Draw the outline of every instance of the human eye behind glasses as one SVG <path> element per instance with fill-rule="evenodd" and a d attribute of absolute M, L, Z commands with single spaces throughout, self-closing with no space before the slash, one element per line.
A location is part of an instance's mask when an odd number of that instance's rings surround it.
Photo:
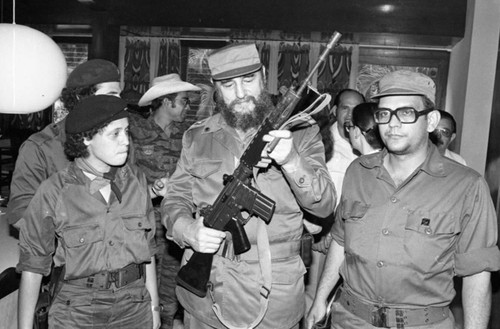
<path fill-rule="evenodd" d="M 392 111 L 390 109 L 384 108 L 379 108 L 375 113 L 375 114 L 378 119 L 382 121 L 387 119 L 387 118 L 391 116 Z"/>
<path fill-rule="evenodd" d="M 414 119 L 416 110 L 414 108 L 408 107 L 404 107 L 396 109 L 398 117 L 405 119 L 409 119 L 412 120 Z"/>

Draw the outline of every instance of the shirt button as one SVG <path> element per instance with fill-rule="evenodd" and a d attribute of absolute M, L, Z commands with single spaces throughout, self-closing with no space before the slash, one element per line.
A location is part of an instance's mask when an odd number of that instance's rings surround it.
<path fill-rule="evenodd" d="M 425 228 L 425 230 L 424 230 L 427 235 L 430 235 L 432 232 L 433 231 L 429 228 Z"/>
<path fill-rule="evenodd" d="M 299 180 L 299 183 L 302 184 L 306 181 L 305 180 L 302 176 Z"/>
<path fill-rule="evenodd" d="M 80 238 L 79 242 L 82 243 L 86 242 L 85 241 L 85 238 L 81 237 L 83 238 Z"/>
<path fill-rule="evenodd" d="M 109 241 L 109 245 L 112 246 L 114 245 L 114 242 L 113 241 Z"/>
<path fill-rule="evenodd" d="M 395 203 L 399 200 L 395 197 L 391 197 L 390 200 L 392 203 Z"/>
<path fill-rule="evenodd" d="M 377 267 L 381 268 L 382 267 L 384 266 L 384 262 L 382 261 L 378 261 L 377 263 Z"/>
<path fill-rule="evenodd" d="M 386 228 L 385 227 L 382 231 L 383 235 L 388 235 L 389 234 L 389 230 Z"/>
<path fill-rule="evenodd" d="M 138 227 L 142 227 L 142 223 L 140 221 L 138 224 Z"/>

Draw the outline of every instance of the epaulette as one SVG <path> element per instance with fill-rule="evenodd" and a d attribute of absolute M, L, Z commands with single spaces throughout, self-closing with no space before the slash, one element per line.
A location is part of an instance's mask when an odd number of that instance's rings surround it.
<path fill-rule="evenodd" d="M 206 117 L 208 118 L 205 118 L 194 123 L 186 130 L 188 130 L 203 126 L 208 120 L 210 118 Z"/>
<path fill-rule="evenodd" d="M 29 140 L 38 145 L 42 144 L 48 140 L 52 140 L 55 136 L 59 135 L 59 128 L 57 124 L 51 124 L 42 130 L 38 132 L 31 135 L 28 139 Z"/>
<path fill-rule="evenodd" d="M 204 128 L 206 123 L 207 122 L 209 118 L 205 118 L 194 123 L 185 131 L 183 139 L 183 146 L 188 148 L 191 144 L 193 140 L 194 135 L 199 131 L 197 130 Z"/>

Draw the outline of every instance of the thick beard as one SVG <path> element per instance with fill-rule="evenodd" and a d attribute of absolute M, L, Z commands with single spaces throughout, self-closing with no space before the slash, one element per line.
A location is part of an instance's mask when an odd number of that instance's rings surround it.
<path fill-rule="evenodd" d="M 269 112 L 274 109 L 274 107 L 270 95 L 263 90 L 256 100 L 254 96 L 247 96 L 242 100 L 236 100 L 227 105 L 221 97 L 217 93 L 216 101 L 218 110 L 220 110 L 222 116 L 228 125 L 234 128 L 245 132 L 260 125 Z M 249 113 L 239 113 L 234 109 L 237 104 L 241 102 L 250 102 L 250 101 L 254 103 L 255 107 L 254 110 Z"/>

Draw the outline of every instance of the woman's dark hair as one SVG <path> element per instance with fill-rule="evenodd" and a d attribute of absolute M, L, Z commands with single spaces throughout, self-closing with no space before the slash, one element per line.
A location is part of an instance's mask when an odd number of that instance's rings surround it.
<path fill-rule="evenodd" d="M 384 145 L 380 136 L 377 123 L 376 123 L 374 118 L 374 114 L 378 107 L 378 103 L 369 102 L 358 104 L 353 110 L 352 115 L 352 119 L 353 125 L 358 127 L 360 129 L 369 145 L 375 149 L 381 149 Z"/>
<path fill-rule="evenodd" d="M 82 100 L 90 96 L 95 94 L 97 90 L 97 85 L 92 85 L 90 86 L 70 88 L 65 88 L 62 90 L 60 98 L 64 105 L 64 108 L 69 112 Z"/>
<path fill-rule="evenodd" d="M 103 130 L 111 121 L 108 121 L 103 124 L 97 127 L 91 129 L 84 132 L 73 134 L 66 134 L 66 140 L 64 144 L 64 152 L 68 159 L 72 161 L 76 158 L 87 158 L 89 155 L 88 147 L 84 143 L 84 139 L 92 139 L 97 133 L 101 133 Z"/>

